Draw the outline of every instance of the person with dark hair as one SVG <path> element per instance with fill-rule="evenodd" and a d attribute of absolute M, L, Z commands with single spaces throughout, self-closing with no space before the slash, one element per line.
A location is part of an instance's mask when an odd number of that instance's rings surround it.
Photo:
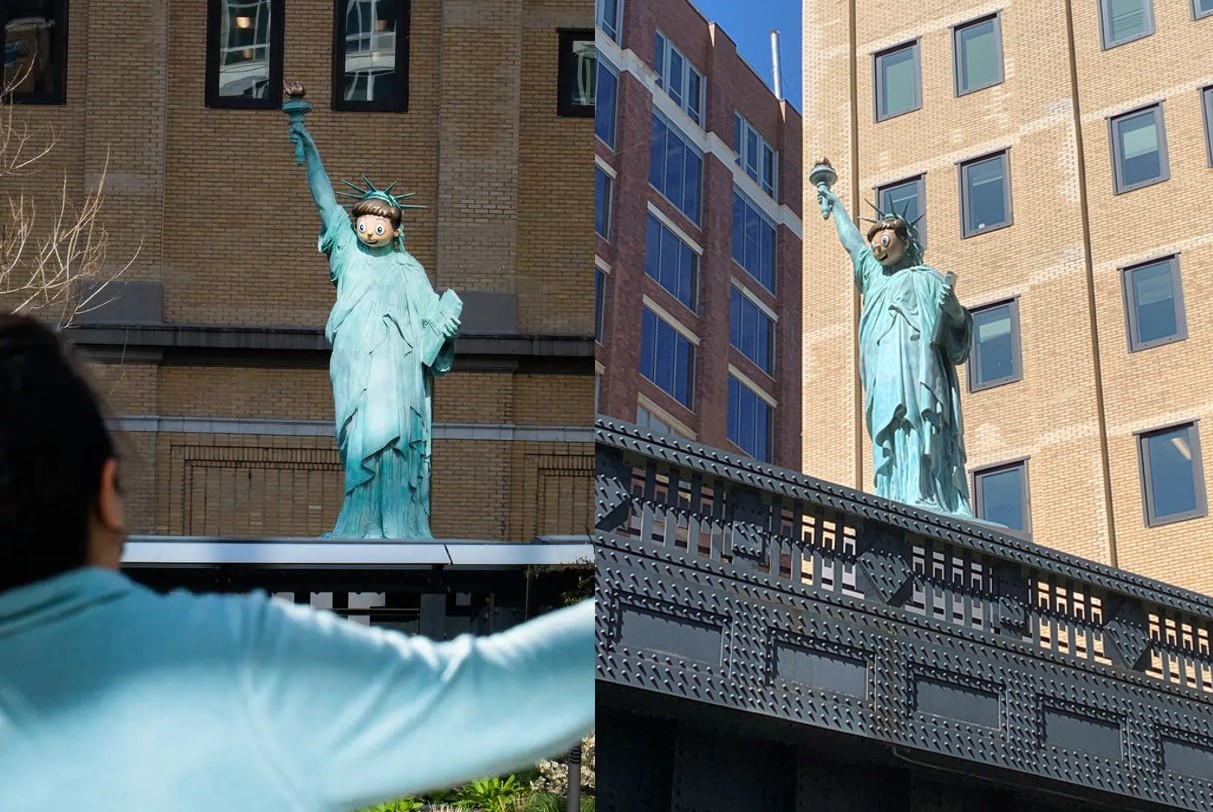
<path fill-rule="evenodd" d="M 0 810 L 11 812 L 65 808 L 96 810 L 351 810 L 382 800 L 516 769 L 571 746 L 593 727 L 593 601 L 546 615 L 501 634 L 439 643 L 363 626 L 264 596 L 155 594 L 119 573 L 125 526 L 115 450 L 96 400 L 54 333 L 30 318 L 0 315 Z"/>

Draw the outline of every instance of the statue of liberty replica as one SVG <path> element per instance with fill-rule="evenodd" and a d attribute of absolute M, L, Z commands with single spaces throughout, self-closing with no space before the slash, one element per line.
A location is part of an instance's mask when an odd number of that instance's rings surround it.
<path fill-rule="evenodd" d="M 309 109 L 301 83 L 288 83 L 284 108 L 290 117 L 290 136 L 296 147 L 296 160 L 306 164 L 308 183 L 322 221 L 318 250 L 328 256 L 336 298 L 326 326 L 326 338 L 332 348 L 330 370 L 335 406 L 336 437 L 345 470 L 343 505 L 331 537 L 349 538 L 429 539 L 432 419 L 431 396 L 433 379 L 451 370 L 462 303 L 450 289 L 440 298 L 433 289 L 423 267 L 406 249 L 401 213 L 412 206 L 400 202 L 411 195 L 392 196 L 393 184 L 379 190 L 365 177 L 366 188 L 344 181 L 355 193 L 342 193 L 356 199 L 349 214 L 338 202 L 312 137 L 304 125 L 303 116 Z"/>
<path fill-rule="evenodd" d="M 833 213 L 837 234 L 853 263 L 854 281 L 862 297 L 859 331 L 860 376 L 864 391 L 865 424 L 872 442 L 876 494 L 911 505 L 961 517 L 973 518 L 966 474 L 960 396 L 956 367 L 968 359 L 973 329 L 973 317 L 959 302 L 953 290 L 954 274 L 944 275 L 924 263 L 915 225 L 903 215 L 878 210 L 864 238 L 830 187 L 837 176 L 824 159 L 810 172 L 810 182 L 816 185 L 824 219 Z"/>

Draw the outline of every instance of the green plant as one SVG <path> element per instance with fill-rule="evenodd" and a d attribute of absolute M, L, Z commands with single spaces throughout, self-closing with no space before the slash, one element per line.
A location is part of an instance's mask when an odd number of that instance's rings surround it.
<path fill-rule="evenodd" d="M 565 799 L 550 792 L 541 791 L 533 794 L 528 798 L 523 808 L 523 812 L 565 812 L 566 806 Z"/>
<path fill-rule="evenodd" d="M 477 780 L 465 786 L 460 793 L 460 804 L 466 808 L 483 810 L 487 812 L 511 812 L 520 798 L 525 792 L 525 788 L 513 774 L 505 778 L 493 778 Z"/>
<path fill-rule="evenodd" d="M 595 812 L 595 799 L 591 796 L 584 796 L 580 798 L 580 812 Z"/>

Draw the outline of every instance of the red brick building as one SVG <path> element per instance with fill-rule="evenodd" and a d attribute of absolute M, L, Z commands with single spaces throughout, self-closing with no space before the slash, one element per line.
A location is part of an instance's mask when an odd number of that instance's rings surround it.
<path fill-rule="evenodd" d="M 596 141 L 596 267 L 598 411 L 791 467 L 801 465 L 801 116 L 787 101 L 779 100 L 740 55 L 726 33 L 684 0 L 598 0 L 596 10 L 598 58 Z"/>

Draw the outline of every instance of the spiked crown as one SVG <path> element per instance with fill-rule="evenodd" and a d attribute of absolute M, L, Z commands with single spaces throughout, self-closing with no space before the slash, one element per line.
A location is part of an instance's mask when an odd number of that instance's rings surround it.
<path fill-rule="evenodd" d="M 353 198 L 359 201 L 376 199 L 384 202 L 399 210 L 403 216 L 404 209 L 425 209 L 424 205 L 402 203 L 415 194 L 411 192 L 395 196 L 391 192 L 397 181 L 393 182 L 383 189 L 377 188 L 365 174 L 362 179 L 366 184 L 365 188 L 342 178 L 342 182 L 355 192 L 341 190 L 337 193 L 345 197 Z M 405 232 L 402 215 L 399 236 L 395 239 L 400 249 L 404 251 Z"/>
<path fill-rule="evenodd" d="M 869 201 L 869 206 L 875 211 L 876 219 L 861 218 L 862 222 L 871 223 L 873 226 L 886 223 L 893 225 L 898 221 L 905 223 L 908 240 L 906 253 L 914 264 L 922 264 L 924 250 L 920 242 L 917 226 L 924 215 L 920 215 L 912 221 L 908 219 L 909 204 L 904 205 L 901 213 L 897 212 L 894 205 L 887 213 Z"/>

